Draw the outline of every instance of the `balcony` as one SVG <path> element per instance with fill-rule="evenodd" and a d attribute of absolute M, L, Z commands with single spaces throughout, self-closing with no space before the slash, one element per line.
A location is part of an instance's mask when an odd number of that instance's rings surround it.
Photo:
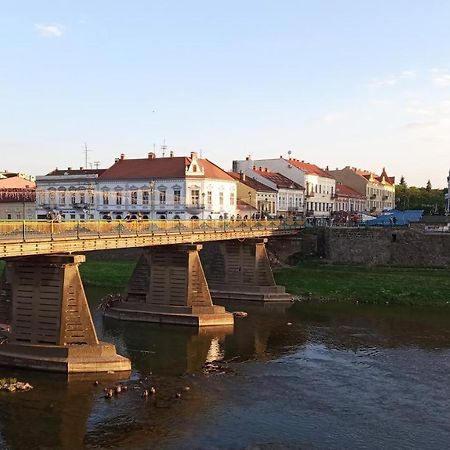
<path fill-rule="evenodd" d="M 315 196 L 315 192 L 310 192 L 305 195 L 307 196 L 305 197 L 310 198 Z"/>
<path fill-rule="evenodd" d="M 376 195 L 377 194 L 372 194 L 370 197 L 371 200 L 375 200 L 377 198 Z"/>

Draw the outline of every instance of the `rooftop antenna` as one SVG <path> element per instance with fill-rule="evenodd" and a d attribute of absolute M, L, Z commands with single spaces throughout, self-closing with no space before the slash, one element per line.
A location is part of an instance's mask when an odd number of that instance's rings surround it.
<path fill-rule="evenodd" d="M 199 152 L 200 159 L 202 159 L 202 151 L 204 150 L 200 149 Z"/>
<path fill-rule="evenodd" d="M 290 149 L 288 152 L 288 158 L 290 158 L 292 153 L 292 152 Z"/>
<path fill-rule="evenodd" d="M 100 161 L 94 161 L 93 166 L 94 164 L 95 169 L 98 170 L 100 165 Z"/>
<path fill-rule="evenodd" d="M 166 142 L 164 137 L 163 144 L 161 146 L 162 153 L 162 157 L 165 157 L 165 152 L 167 149 L 167 147 Z"/>
<path fill-rule="evenodd" d="M 84 166 L 87 170 L 88 166 L 88 153 L 92 151 L 88 149 L 87 143 L 84 144 L 84 148 L 83 152 L 85 157 L 85 166 Z"/>

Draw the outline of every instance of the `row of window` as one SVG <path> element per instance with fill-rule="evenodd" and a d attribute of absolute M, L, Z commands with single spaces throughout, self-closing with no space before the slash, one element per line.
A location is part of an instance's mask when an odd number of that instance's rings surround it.
<path fill-rule="evenodd" d="M 306 183 L 306 192 L 308 193 L 312 193 L 327 194 L 334 195 L 334 186 L 322 185 L 315 185 L 311 183 Z"/>
<path fill-rule="evenodd" d="M 56 204 L 57 200 L 59 205 L 89 204 L 93 205 L 95 201 L 94 194 L 90 194 L 71 192 L 68 197 L 64 191 L 59 191 L 58 197 L 56 191 L 49 191 L 48 197 L 50 204 Z M 150 191 L 141 191 L 141 197 L 142 205 L 149 205 L 151 202 L 156 204 L 165 205 L 167 202 L 167 195 L 165 190 L 160 190 L 150 199 Z M 207 205 L 211 206 L 213 202 L 213 194 L 211 190 L 201 194 L 199 190 L 191 190 L 191 204 L 196 205 Z M 125 204 L 125 199 L 126 194 L 122 191 L 113 192 L 115 205 L 121 205 Z M 130 205 L 139 205 L 139 191 L 130 191 Z M 181 190 L 177 189 L 173 191 L 173 205 L 180 205 L 182 199 L 181 194 Z M 110 191 L 102 191 L 102 205 L 109 205 L 112 199 Z M 235 205 L 235 192 L 229 193 L 229 205 Z M 219 203 L 222 207 L 225 203 L 224 192 L 219 192 Z M 45 204 L 45 193 L 39 193 L 38 198 L 39 203 Z"/>
<path fill-rule="evenodd" d="M 361 211 L 361 212 L 365 210 L 365 202 L 349 202 L 345 201 L 343 202 L 338 202 L 337 201 L 335 210 L 338 211 L 347 211 L 351 212 L 356 211 Z"/>
<path fill-rule="evenodd" d="M 81 191 L 77 196 L 77 192 L 71 192 L 67 195 L 65 191 L 60 191 L 57 196 L 56 191 L 49 191 L 48 195 L 49 203 L 56 203 L 57 200 L 59 205 L 74 204 L 94 204 L 94 194 L 87 194 Z M 45 203 L 46 198 L 45 193 L 41 192 L 37 194 L 39 203 Z"/>
<path fill-rule="evenodd" d="M 386 189 L 382 189 L 372 188 L 372 187 L 368 189 L 369 191 L 369 195 L 383 196 L 387 196 L 388 198 L 392 198 L 394 194 L 392 191 L 384 190 Z"/>

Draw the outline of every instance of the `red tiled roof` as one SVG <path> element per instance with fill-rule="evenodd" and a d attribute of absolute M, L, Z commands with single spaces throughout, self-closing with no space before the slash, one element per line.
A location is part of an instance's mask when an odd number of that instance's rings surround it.
<path fill-rule="evenodd" d="M 229 174 L 232 178 L 245 185 L 253 189 L 258 192 L 267 192 L 272 193 L 276 192 L 276 190 L 271 188 L 251 177 L 247 175 L 245 176 L 245 180 L 240 178 L 241 177 L 240 173 L 233 172 L 229 172 Z"/>
<path fill-rule="evenodd" d="M 304 190 L 305 188 L 286 177 L 281 174 L 274 172 L 272 172 L 267 169 L 262 169 L 260 170 L 253 167 L 253 171 L 265 178 L 275 183 L 278 188 Z"/>
<path fill-rule="evenodd" d="M 356 198 L 363 199 L 366 197 L 348 186 L 340 183 L 336 183 L 336 195 L 339 197 L 343 197 Z"/>
<path fill-rule="evenodd" d="M 302 161 L 293 158 L 289 158 L 289 163 L 293 166 L 298 168 L 305 172 L 305 173 L 327 178 L 332 178 L 329 173 L 322 169 L 316 165 Z"/>
<path fill-rule="evenodd" d="M 120 159 L 113 165 L 99 176 L 99 180 L 144 179 L 175 178 L 182 178 L 186 177 L 186 169 L 190 164 L 192 160 L 190 157 L 170 157 L 158 158 L 129 159 Z M 207 159 L 197 159 L 198 163 L 204 170 L 204 176 L 197 176 L 200 178 L 207 178 L 229 180 L 233 180 L 229 174 Z"/>

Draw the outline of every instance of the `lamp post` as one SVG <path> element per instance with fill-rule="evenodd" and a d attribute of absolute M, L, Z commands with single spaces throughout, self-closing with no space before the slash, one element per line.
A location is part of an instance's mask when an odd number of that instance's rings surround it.
<path fill-rule="evenodd" d="M 202 221 L 204 220 L 204 216 L 205 204 L 205 192 L 202 192 L 201 197 L 202 195 Z"/>
<path fill-rule="evenodd" d="M 151 180 L 149 183 L 150 191 L 151 213 L 150 216 L 152 221 L 153 219 L 154 221 L 154 216 L 153 212 L 154 206 L 154 196 L 155 184 L 155 180 Z"/>

